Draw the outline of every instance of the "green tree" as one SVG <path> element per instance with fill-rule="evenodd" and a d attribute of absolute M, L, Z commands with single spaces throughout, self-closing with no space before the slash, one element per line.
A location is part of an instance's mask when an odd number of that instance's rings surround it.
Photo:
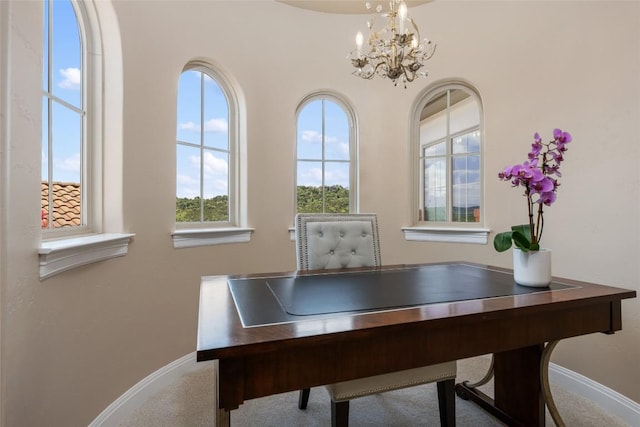
<path fill-rule="evenodd" d="M 204 221 L 218 222 L 229 220 L 228 195 L 221 195 L 213 198 L 201 200 L 200 197 L 191 198 L 176 198 L 176 222 L 200 222 L 201 205 L 203 206 L 204 214 Z"/>
<path fill-rule="evenodd" d="M 323 213 L 323 194 L 324 196 L 324 212 L 329 213 L 349 213 L 349 189 L 340 185 L 324 186 L 324 195 L 323 192 L 323 187 L 307 186 L 297 186 L 297 213 Z"/>

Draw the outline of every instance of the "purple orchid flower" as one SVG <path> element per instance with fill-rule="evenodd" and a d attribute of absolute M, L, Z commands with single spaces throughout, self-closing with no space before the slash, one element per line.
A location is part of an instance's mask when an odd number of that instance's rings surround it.
<path fill-rule="evenodd" d="M 540 180 L 535 182 L 531 182 L 529 188 L 532 193 L 542 194 L 554 191 L 554 180 L 550 178 L 545 176 Z"/>
<path fill-rule="evenodd" d="M 537 201 L 537 203 L 547 205 L 545 206 L 549 206 L 554 202 L 555 202 L 557 196 L 555 192 L 551 191 L 553 192 L 548 192 L 542 193 Z"/>
<path fill-rule="evenodd" d="M 517 246 L 524 250 L 538 250 L 543 226 L 543 206 L 551 206 L 557 199 L 557 190 L 560 185 L 557 178 L 561 178 L 560 166 L 564 159 L 564 154 L 568 149 L 567 145 L 572 141 L 572 135 L 556 127 L 553 131 L 553 139 L 545 144 L 537 131 L 534 135 L 530 150 L 527 156 L 527 160 L 521 164 L 505 167 L 498 175 L 499 180 L 510 181 L 513 187 L 525 187 L 524 195 L 527 199 L 529 218 L 529 223 L 522 226 L 512 227 L 512 230 L 519 229 L 525 229 L 530 231 L 530 236 L 525 236 L 529 243 L 528 247 L 524 246 L 522 236 L 517 239 L 512 236 L 515 231 L 497 234 L 494 240 L 494 247 L 499 251 L 503 251 L 511 247 L 511 243 L 515 242 Z M 536 213 L 535 205 L 539 205 Z"/>
<path fill-rule="evenodd" d="M 532 144 L 530 153 L 528 154 L 528 158 L 531 160 L 536 158 L 539 156 L 543 146 L 542 141 L 538 133 L 536 132 L 534 136 L 534 143 Z"/>

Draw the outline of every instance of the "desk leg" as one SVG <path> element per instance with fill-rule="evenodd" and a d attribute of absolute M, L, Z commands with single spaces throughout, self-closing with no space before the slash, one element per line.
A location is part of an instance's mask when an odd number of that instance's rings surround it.
<path fill-rule="evenodd" d="M 215 383 L 216 387 L 215 406 L 215 427 L 230 427 L 230 417 L 232 411 L 220 408 L 221 393 L 220 380 L 220 362 L 216 360 L 215 365 Z"/>
<path fill-rule="evenodd" d="M 216 424 L 215 422 L 216 427 L 230 427 L 230 411 L 223 409 L 217 409 L 215 414 L 216 420 L 215 418 Z"/>
<path fill-rule="evenodd" d="M 465 383 L 456 384 L 456 393 L 465 400 L 470 399 L 500 420 L 510 426 L 530 426 L 541 427 L 545 425 L 545 408 L 541 384 L 541 374 L 542 344 L 494 354 L 493 364 L 495 399 L 491 399 L 489 396 Z M 487 382 L 483 378 L 482 383 Z M 490 370 L 488 376 L 492 375 Z"/>
<path fill-rule="evenodd" d="M 495 406 L 528 426 L 545 426 L 545 407 L 541 384 L 541 374 L 540 370 L 543 348 L 542 344 L 495 354 L 495 376 L 494 380 L 495 400 Z"/>

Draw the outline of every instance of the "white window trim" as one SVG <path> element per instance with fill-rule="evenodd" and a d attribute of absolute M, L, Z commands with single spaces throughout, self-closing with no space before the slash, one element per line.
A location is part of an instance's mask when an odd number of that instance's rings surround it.
<path fill-rule="evenodd" d="M 339 105 L 344 109 L 350 124 L 349 135 L 350 140 L 349 155 L 350 170 L 349 177 L 349 208 L 350 212 L 359 212 L 359 126 L 358 117 L 353 109 L 352 104 L 347 98 L 336 92 L 324 89 L 310 93 L 303 97 L 296 110 L 295 115 L 295 136 L 294 165 L 293 212 L 294 218 L 297 213 L 297 188 L 298 184 L 297 180 L 298 152 L 297 140 L 298 134 L 298 121 L 300 112 L 310 103 L 316 100 L 323 99 L 327 99 Z"/>
<path fill-rule="evenodd" d="M 234 202 L 229 194 L 231 222 L 218 223 L 204 222 L 175 222 L 175 230 L 171 233 L 174 249 L 216 245 L 223 244 L 249 242 L 255 229 L 246 226 L 247 222 L 246 178 L 245 174 L 246 168 L 246 106 L 243 95 L 236 80 L 216 63 L 207 58 L 195 58 L 187 63 L 182 72 L 191 69 L 195 69 L 215 77 L 216 82 L 226 95 L 229 108 L 230 124 L 230 142 L 233 146 L 231 158 L 235 166 L 229 177 L 229 188 L 234 194 Z"/>
<path fill-rule="evenodd" d="M 136 234 L 130 233 L 113 233 L 111 234 L 100 234 L 42 242 L 38 251 L 40 263 L 39 275 L 41 280 L 80 266 L 128 254 L 128 245 Z"/>
<path fill-rule="evenodd" d="M 76 15 L 82 51 L 82 107 L 86 113 L 82 115 L 83 128 L 81 185 L 83 186 L 81 203 L 83 215 L 83 224 L 79 226 L 56 228 L 42 230 L 42 240 L 50 240 L 101 233 L 103 225 L 102 211 L 103 206 L 102 181 L 102 153 L 103 131 L 102 127 L 103 113 L 103 92 L 104 86 L 102 70 L 103 66 L 103 59 L 100 24 L 94 1 L 71 1 Z M 50 222 L 52 218 L 51 212 L 49 218 Z"/>
<path fill-rule="evenodd" d="M 87 38 L 87 49 L 85 54 L 91 57 L 85 68 L 85 74 L 99 88 L 93 91 L 90 101 L 87 105 L 88 113 L 94 117 L 87 130 L 92 139 L 92 155 L 88 164 L 91 169 L 88 185 L 91 189 L 91 196 L 88 202 L 88 222 L 92 228 L 78 227 L 77 232 L 84 232 L 84 235 L 78 235 L 65 227 L 57 230 L 43 230 L 43 238 L 38 249 L 39 259 L 39 273 L 40 281 L 80 266 L 126 255 L 128 251 L 128 247 L 135 234 L 131 233 L 102 233 L 103 229 L 122 230 L 122 195 L 121 191 L 122 169 L 121 153 L 122 147 L 122 71 L 121 62 L 122 54 L 116 16 L 112 5 L 106 2 L 84 1 L 79 9 L 84 34 Z M 102 39 L 101 32 L 105 27 L 114 30 L 106 41 Z M 104 202 L 105 197 L 109 206 L 110 215 L 103 217 L 101 213 Z M 104 51 L 109 51 L 110 59 L 105 65 L 103 54 Z M 105 138 L 111 141 L 108 147 L 103 147 L 102 142 Z M 109 127 L 103 127 L 102 119 L 109 122 Z M 103 191 L 102 182 L 110 184 Z M 102 170 L 103 161 L 110 166 Z M 103 67 L 109 70 L 103 75 Z M 106 180 L 103 174 L 108 175 Z"/>
<path fill-rule="evenodd" d="M 177 230 L 172 233 L 173 245 L 174 249 L 189 248 L 194 247 L 215 245 L 233 243 L 242 243 L 249 242 L 252 234 L 256 230 L 252 228 L 232 227 L 221 227 L 221 228 Z"/>
<path fill-rule="evenodd" d="M 420 202 L 419 192 L 422 191 L 420 184 L 418 162 L 420 147 L 419 141 L 420 137 L 419 120 L 420 114 L 425 105 L 426 95 L 451 87 L 459 87 L 474 94 L 479 104 L 481 119 L 480 131 L 482 140 L 481 151 L 481 164 L 484 165 L 484 149 L 485 145 L 483 109 L 480 95 L 472 84 L 460 79 L 438 81 L 423 90 L 417 97 L 412 107 L 409 124 L 410 135 L 409 140 L 410 163 L 409 170 L 411 174 L 412 187 L 411 198 L 411 223 L 414 225 L 401 228 L 405 236 L 405 240 L 415 241 L 487 244 L 490 230 L 483 227 L 486 198 L 484 196 L 484 190 L 483 179 L 481 183 L 481 191 L 482 197 L 481 216 L 482 222 L 473 228 L 466 226 L 456 227 L 454 222 L 441 225 L 433 225 L 419 221 L 418 214 Z M 482 165 L 481 171 L 485 170 Z"/>
<path fill-rule="evenodd" d="M 478 228 L 430 227 L 424 227 L 415 226 L 411 227 L 401 227 L 405 236 L 405 240 L 412 241 L 444 242 L 455 243 L 464 243 L 487 244 L 490 230 L 485 228 Z"/>

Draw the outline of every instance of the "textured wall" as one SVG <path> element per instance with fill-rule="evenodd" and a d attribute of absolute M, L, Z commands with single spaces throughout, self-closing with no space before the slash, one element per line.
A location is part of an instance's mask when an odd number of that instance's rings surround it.
<path fill-rule="evenodd" d="M 415 97 L 434 81 L 458 76 L 474 84 L 483 98 L 485 118 L 485 225 L 495 233 L 524 220 L 524 198 L 495 176 L 505 165 L 523 160 L 535 130 L 547 137 L 556 126 L 573 133 L 557 203 L 547 210 L 544 243 L 554 251 L 554 274 L 636 289 L 640 288 L 640 215 L 639 196 L 640 4 L 636 2 L 434 2 L 409 9 L 423 32 L 438 43 L 438 51 L 429 64 L 430 78 L 414 82 L 406 91 L 381 80 L 361 81 L 352 76 L 345 55 L 352 48 L 355 32 L 365 27 L 366 16 L 316 13 L 269 1 L 224 2 L 220 1 L 116 1 L 113 6 L 121 28 L 123 83 L 122 219 L 110 213 L 112 224 L 122 221 L 123 231 L 137 233 L 127 256 L 78 268 L 42 282 L 38 281 L 40 125 L 40 73 L 41 7 L 38 2 L 13 2 L 0 8 L 0 24 L 9 26 L 10 40 L 2 40 L 2 55 L 12 77 L 9 86 L 10 125 L 2 137 L 2 209 L 0 213 L 2 300 L 2 402 L 4 425 L 86 425 L 123 392 L 156 369 L 195 349 L 198 288 L 201 275 L 294 270 L 296 253 L 287 231 L 293 224 L 295 106 L 305 95 L 317 89 L 337 90 L 352 102 L 360 125 L 360 210 L 379 214 L 383 261 L 387 264 L 461 259 L 510 267 L 510 254 L 497 254 L 490 245 L 406 242 L 400 228 L 410 223 L 408 119 Z M 177 82 L 184 63 L 195 57 L 211 58 L 237 81 L 246 101 L 248 226 L 256 228 L 251 243 L 173 250 L 172 242 L 175 190 L 175 111 Z M 554 360 L 640 402 L 640 371 L 633 369 L 640 358 L 640 304 L 635 300 L 623 303 L 623 331 L 612 336 L 592 336 L 568 340 L 558 346 Z"/>

